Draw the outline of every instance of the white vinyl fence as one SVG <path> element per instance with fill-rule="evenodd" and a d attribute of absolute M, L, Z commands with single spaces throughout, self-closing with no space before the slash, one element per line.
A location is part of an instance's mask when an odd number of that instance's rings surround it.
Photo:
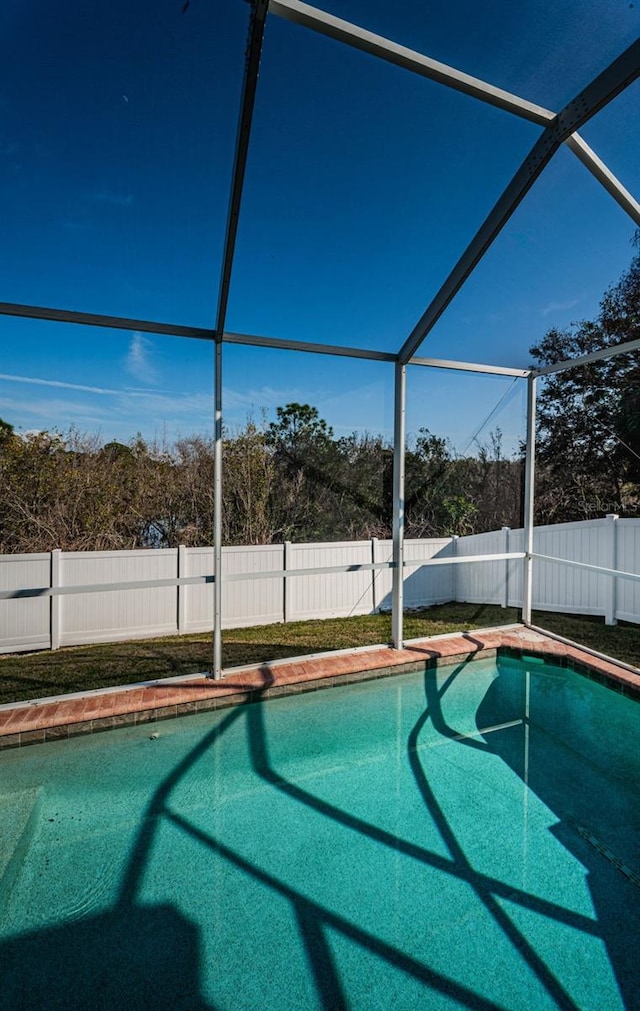
<path fill-rule="evenodd" d="M 125 589 L 123 583 L 212 575 L 214 563 L 213 548 L 182 548 L 174 549 L 91 552 L 61 552 L 33 555 L 0 555 L 0 591 L 19 591 L 114 583 L 120 586 L 113 590 L 46 596 L 28 596 L 0 600 L 0 653 L 132 639 L 212 630 L 213 583 Z M 391 562 L 392 541 L 364 541 L 232 547 L 223 548 L 223 623 L 226 628 L 308 619 L 367 614 L 391 607 L 391 570 L 386 569 L 307 575 L 286 579 L 283 574 L 300 569 Z M 448 565 L 437 569 L 409 571 L 406 590 L 407 606 L 419 606 L 452 600 L 454 579 Z M 451 552 L 451 538 L 406 542 L 407 558 L 430 558 Z M 233 576 L 275 572 L 274 577 L 234 580 Z"/>
<path fill-rule="evenodd" d="M 174 579 L 212 575 L 214 561 L 212 548 L 181 548 L 175 549 L 102 552 L 60 552 L 26 555 L 0 555 L 0 589 L 17 595 L 0 601 L 0 653 L 212 630 L 213 584 L 175 585 Z M 223 622 L 227 628 L 296 620 L 366 614 L 391 608 L 391 569 L 369 569 L 285 577 L 296 570 L 391 562 L 392 542 L 374 539 L 365 541 L 232 547 L 223 549 L 223 590 Z M 411 567 L 411 561 L 523 552 L 523 530 L 503 530 L 465 537 L 405 541 L 405 607 L 417 607 L 452 601 L 521 606 L 522 561 L 518 559 Z M 599 615 L 612 624 L 617 619 L 640 622 L 640 583 L 536 559 L 533 566 L 534 608 Z M 606 519 L 536 528 L 533 552 L 640 574 L 640 520 Z M 56 595 L 20 596 L 21 591 L 165 579 L 169 585 Z M 237 580 L 239 574 L 255 575 L 259 578 Z M 276 575 L 260 578 L 261 572 Z"/>
<path fill-rule="evenodd" d="M 619 619 L 640 622 L 640 584 L 623 579 L 594 573 L 565 565 L 534 558 L 533 569 L 533 607 L 542 610 L 603 616 L 609 624 Z M 612 515 L 602 519 L 537 527 L 534 532 L 533 553 L 629 572 L 640 573 L 640 520 L 621 520 Z M 459 565 L 457 574 L 456 600 L 483 603 L 497 603 L 503 606 L 522 606 L 522 561 L 512 560 Z M 495 552 L 524 551 L 524 531 L 504 528 L 500 531 L 458 538 L 457 554 L 466 556 Z"/>

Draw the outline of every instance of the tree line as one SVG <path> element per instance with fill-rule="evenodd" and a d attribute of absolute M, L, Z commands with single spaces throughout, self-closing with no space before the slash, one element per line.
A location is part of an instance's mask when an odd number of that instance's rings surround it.
<path fill-rule="evenodd" d="M 0 553 L 64 550 L 98 550 L 209 545 L 212 539 L 214 450 L 212 438 L 196 434 L 166 447 L 137 436 L 126 445 L 76 431 L 17 434 L 9 423 L 0 420 Z M 286 540 L 313 541 L 391 537 L 393 451 L 381 435 L 355 433 L 339 439 L 313 405 L 292 403 L 277 408 L 275 422 L 258 424 L 250 417 L 239 430 L 224 433 L 223 536 L 225 544 L 267 544 Z M 635 351 L 554 374 L 540 383 L 537 420 L 536 523 L 590 519 L 613 511 L 625 516 L 640 516 L 640 354 Z M 524 448 L 512 459 L 505 458 L 499 428 L 471 455 L 457 456 L 445 440 L 422 428 L 408 449 L 406 460 L 406 533 L 409 538 L 461 535 L 521 524 Z M 640 255 L 636 255 L 618 283 L 604 294 L 596 319 L 549 331 L 530 351 L 535 365 L 546 365 L 640 338 Z"/>
<path fill-rule="evenodd" d="M 11 553 L 62 550 L 112 550 L 145 547 L 205 546 L 212 543 L 214 447 L 212 438 L 195 435 L 165 447 L 137 437 L 128 443 L 110 442 L 73 430 L 66 433 L 46 431 L 18 435 L 8 423 L 0 421 L 0 552 Z M 393 450 L 380 435 L 354 433 L 340 439 L 312 405 L 292 403 L 277 409 L 275 422 L 259 425 L 250 418 L 238 431 L 225 433 L 223 455 L 223 538 L 225 544 L 267 544 L 286 540 L 311 541 L 391 537 Z M 521 462 L 503 458 L 500 431 L 496 429 L 475 457 L 456 458 L 444 440 L 422 429 L 407 453 L 406 472 L 407 536 L 422 537 L 469 533 L 519 523 L 522 474 Z"/>
<path fill-rule="evenodd" d="M 549 523 L 596 518 L 612 511 L 630 518 L 640 515 L 640 352 L 636 350 L 553 374 L 544 381 L 538 396 L 537 441 L 536 522 Z M 547 365 L 640 339 L 640 254 L 636 254 L 622 278 L 604 294 L 595 319 L 579 322 L 565 329 L 552 329 L 530 350 L 537 365 Z M 633 240 L 637 249 L 640 245 L 640 229 Z"/>

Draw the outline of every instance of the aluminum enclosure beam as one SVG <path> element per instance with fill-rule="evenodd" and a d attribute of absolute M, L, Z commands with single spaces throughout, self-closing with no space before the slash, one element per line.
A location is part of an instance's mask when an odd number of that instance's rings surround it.
<path fill-rule="evenodd" d="M 83 584 L 51 587 L 47 586 L 18 589 L 0 590 L 0 600 L 68 596 L 79 594 L 144 589 L 214 584 L 215 575 L 200 575 L 198 576 L 174 577 L 93 584 Z M 359 572 L 376 572 L 395 569 L 394 561 L 370 563 L 356 563 L 344 565 L 309 567 L 294 569 L 279 569 L 264 571 L 228 573 L 225 577 L 224 582 L 250 582 L 271 579 L 287 580 L 309 576 Z M 404 569 L 445 565 L 473 564 L 489 561 L 520 559 L 525 557 L 524 551 L 442 558 L 413 559 L 404 562 Z M 613 574 L 614 570 L 590 566 L 592 570 L 605 574 Z M 640 581 L 640 575 L 625 574 L 630 578 Z M 551 558 L 547 560 L 562 562 L 564 560 Z M 533 555 L 544 559 L 546 556 Z"/>
<path fill-rule="evenodd" d="M 16 303 L 2 302 L 0 306 L 0 315 L 120 330 L 127 330 L 173 337 L 215 341 L 215 330 L 115 316 L 111 316 Z M 523 369 L 451 360 L 415 356 L 407 363 L 410 365 L 526 378 L 529 374 L 542 376 L 624 353 L 640 350 L 640 338 L 581 356 L 535 369 Z M 224 332 L 223 342 L 238 345 L 272 348 L 359 359 L 389 362 L 397 361 L 397 354 L 375 350 L 284 339 L 263 336 Z"/>
<path fill-rule="evenodd" d="M 0 315 L 105 328 L 136 331 L 161 335 L 208 340 L 215 340 L 215 331 L 211 329 L 183 326 L 176 324 L 161 323 L 123 317 L 80 312 L 72 310 L 52 308 L 16 303 L 0 302 Z"/>
<path fill-rule="evenodd" d="M 612 577 L 636 582 L 640 582 L 640 573 L 634 573 L 623 570 L 619 570 L 574 560 L 541 554 L 533 552 L 533 557 L 539 560 L 562 565 Z"/>
<path fill-rule="evenodd" d="M 305 352 L 319 354 L 389 362 L 394 362 L 398 356 L 394 353 L 384 352 L 371 349 L 352 348 L 345 346 L 267 337 L 226 332 L 223 336 L 224 342 L 239 345 L 272 348 Z"/>
<path fill-rule="evenodd" d="M 214 352 L 214 486 L 214 523 L 213 536 L 214 558 L 214 575 L 213 598 L 214 607 L 213 624 L 213 663 L 212 674 L 215 680 L 222 677 L 222 529 L 223 429 L 222 396 L 222 343 L 216 340 Z"/>
<path fill-rule="evenodd" d="M 544 127 L 550 125 L 555 120 L 555 113 L 551 111 L 424 55 L 297 0 L 271 0 L 269 12 L 405 69 Z M 575 133 L 565 141 L 571 150 L 634 221 L 640 226 L 640 205 L 584 141 Z"/>
<path fill-rule="evenodd" d="M 165 336 L 215 341 L 217 332 L 213 329 L 192 327 L 175 324 L 81 312 L 71 310 L 4 302 L 0 304 L 0 316 L 5 316 L 147 333 Z M 223 332 L 222 342 L 237 345 L 280 349 L 332 356 L 394 363 L 398 354 L 374 349 L 359 348 L 306 341 L 300 341 L 257 335 Z M 529 374 L 529 370 L 432 358 L 413 358 L 408 364 L 446 369 L 525 377 Z"/>
<path fill-rule="evenodd" d="M 0 302 L 0 315 L 12 317 L 105 328 L 212 341 L 216 340 L 216 329 L 192 327 L 175 324 L 69 310 L 18 303 Z M 224 342 L 241 345 L 269 347 L 323 354 L 392 362 L 398 357 L 395 353 L 336 345 L 325 344 L 227 332 L 223 332 L 222 338 Z"/>
<path fill-rule="evenodd" d="M 298 0 L 271 0 L 269 8 L 270 13 L 312 30 L 424 77 L 443 84 L 540 125 L 546 125 L 554 118 L 554 114 L 546 109 L 401 45 Z"/>
<path fill-rule="evenodd" d="M 393 557 L 392 606 L 392 644 L 395 649 L 403 649 L 403 610 L 404 564 L 405 496 L 405 455 L 406 433 L 406 367 L 398 362 L 395 365 L 394 401 L 393 491 Z"/>
<path fill-rule="evenodd" d="M 414 568 L 433 567 L 448 565 L 453 565 L 472 564 L 492 561 L 524 559 L 526 556 L 524 551 L 519 552 L 508 552 L 437 558 L 412 559 L 404 561 L 404 569 Z"/>
<path fill-rule="evenodd" d="M 522 619 L 525 624 L 531 624 L 532 606 L 533 544 L 534 522 L 535 478 L 535 441 L 536 419 L 536 389 L 537 381 L 535 377 L 530 375 L 527 381 L 527 414 L 526 437 L 525 474 L 524 535 L 524 544 L 525 556 L 523 566 L 523 594 Z"/>
<path fill-rule="evenodd" d="M 616 201 L 625 213 L 629 215 L 636 225 L 640 226 L 640 204 L 628 191 L 605 164 L 578 133 L 574 133 L 566 142 L 567 146 Z"/>
<path fill-rule="evenodd" d="M 531 623 L 527 625 L 530 630 L 541 633 L 547 637 L 567 645 L 574 647 L 582 652 L 611 664 L 617 667 L 627 670 L 636 675 L 638 674 L 638 667 L 624 662 L 619 659 L 600 652 L 552 631 L 543 628 Z"/>
<path fill-rule="evenodd" d="M 561 371 L 573 368 L 582 365 L 616 356 L 621 354 L 635 351 L 640 349 L 640 339 L 634 339 L 634 340 L 622 343 L 618 345 L 596 351 L 585 355 L 544 366 L 538 369 L 534 369 L 531 374 L 536 377 L 549 375 Z"/>
<path fill-rule="evenodd" d="M 237 135 L 223 259 L 220 282 L 216 326 L 216 334 L 221 337 L 225 326 L 231 277 L 248 151 L 251 127 L 268 4 L 268 0 L 251 0 L 251 18 L 239 122 Z"/>
<path fill-rule="evenodd" d="M 414 356 L 419 347 L 515 211 L 553 156 L 564 141 L 640 76 L 640 39 L 635 42 L 558 114 L 536 143 L 437 294 L 405 342 L 399 353 L 399 361 L 406 362 Z"/>
<path fill-rule="evenodd" d="M 414 357 L 406 364 L 412 365 L 430 367 L 434 368 L 488 374 L 525 378 L 530 374 L 531 370 L 480 364 L 451 360 L 445 360 L 432 358 Z"/>
<path fill-rule="evenodd" d="M 268 4 L 268 0 L 252 0 L 250 27 L 235 153 L 216 317 L 214 379 L 214 524 L 213 536 L 215 581 L 214 586 L 213 663 L 212 674 L 215 680 L 222 677 L 222 476 L 223 430 L 222 421 L 222 342 L 226 319 L 233 262 L 235 249 L 255 98 Z"/>

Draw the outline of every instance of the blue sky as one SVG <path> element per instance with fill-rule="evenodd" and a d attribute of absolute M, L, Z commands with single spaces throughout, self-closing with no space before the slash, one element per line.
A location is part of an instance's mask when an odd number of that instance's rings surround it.
<path fill-rule="evenodd" d="M 158 0 L 152 4 L 6 0 L 0 11 L 3 74 L 0 91 L 0 300 L 212 327 L 215 313 L 249 9 L 242 0 L 190 1 Z M 228 330 L 397 351 L 540 132 L 530 124 L 272 17 L 267 25 L 227 326 Z M 529 348 L 549 328 L 594 315 L 601 294 L 630 263 L 633 224 L 569 152 L 562 149 L 421 349 L 423 355 L 525 366 Z M 22 430 L 69 426 L 125 440 L 137 432 L 168 439 L 211 428 L 212 352 L 203 342 L 5 318 L 1 318 L 0 415 Z M 426 5 L 421 1 L 330 0 L 325 9 L 550 108 L 558 109 L 639 35 L 640 6 L 617 0 L 566 0 L 528 5 L 497 2 Z M 354 429 L 391 433 L 392 375 L 387 365 L 235 347 L 225 348 L 225 413 L 230 428 L 292 400 L 314 403 L 339 435 Z M 522 434 L 523 392 L 509 380 L 412 370 L 409 382 L 409 430 L 425 425 L 462 450 L 497 403 L 505 401 L 488 428 L 500 423 L 510 448 Z M 637 197 L 640 192 L 638 82 L 587 125 L 582 134 Z"/>

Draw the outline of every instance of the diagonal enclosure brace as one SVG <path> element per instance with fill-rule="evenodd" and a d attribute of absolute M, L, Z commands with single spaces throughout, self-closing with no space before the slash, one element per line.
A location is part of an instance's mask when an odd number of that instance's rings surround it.
<path fill-rule="evenodd" d="M 566 142 L 566 146 L 570 149 L 595 178 L 616 201 L 624 212 L 629 215 L 636 225 L 640 227 L 640 204 L 623 185 L 580 135 L 576 132 L 570 136 Z"/>
<path fill-rule="evenodd" d="M 531 122 L 546 127 L 555 120 L 555 113 L 520 97 L 417 52 L 298 0 L 270 0 L 269 12 L 386 61 L 428 79 L 432 80 Z M 566 140 L 567 145 L 583 164 L 604 187 L 636 224 L 640 226 L 640 205 L 582 138 L 575 134 Z"/>
<path fill-rule="evenodd" d="M 554 118 L 554 113 L 506 91 L 351 23 L 298 0 L 270 0 L 269 12 L 284 19 L 310 29 L 345 44 L 426 78 L 440 83 L 543 126 Z"/>
<path fill-rule="evenodd" d="M 547 128 L 534 146 L 445 282 L 405 342 L 399 353 L 399 361 L 406 362 L 412 357 L 533 185 L 560 146 L 578 129 L 640 76 L 640 40 L 637 40 L 585 89 L 563 109 Z"/>
<path fill-rule="evenodd" d="M 220 281 L 216 323 L 216 339 L 221 340 L 225 326 L 232 269 L 238 228 L 241 203 L 257 84 L 268 5 L 268 0 L 251 0 L 251 17 L 246 55 L 245 71 L 237 135 L 230 197 L 228 211 L 223 259 Z"/>

